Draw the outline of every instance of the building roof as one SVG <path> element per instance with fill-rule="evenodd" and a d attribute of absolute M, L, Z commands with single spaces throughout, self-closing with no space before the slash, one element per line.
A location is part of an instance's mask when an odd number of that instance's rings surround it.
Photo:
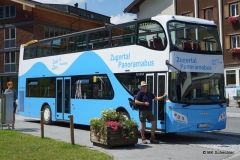
<path fill-rule="evenodd" d="M 132 13 L 137 14 L 135 13 L 139 12 L 139 6 L 146 0 L 134 0 L 128 7 L 124 9 L 124 13 Z"/>
<path fill-rule="evenodd" d="M 47 9 L 52 10 L 59 12 L 65 13 L 66 14 L 70 14 L 75 16 L 79 16 L 83 18 L 89 19 L 97 21 L 105 22 L 110 24 L 110 19 L 111 17 L 100 14 L 83 9 L 73 6 L 62 4 L 50 4 L 42 3 L 31 0 L 11 0 L 11 1 L 25 5 L 29 6 L 35 8 L 33 7 L 38 7 Z"/>

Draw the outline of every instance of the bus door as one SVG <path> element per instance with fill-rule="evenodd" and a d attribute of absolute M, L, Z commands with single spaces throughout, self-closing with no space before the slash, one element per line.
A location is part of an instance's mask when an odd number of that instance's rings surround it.
<path fill-rule="evenodd" d="M 69 77 L 66 77 L 62 78 L 57 78 L 56 81 L 57 81 L 56 86 L 56 103 L 55 101 L 56 107 L 56 120 L 69 120 L 70 111 L 70 107 L 71 91 L 71 84 L 70 79 Z"/>
<path fill-rule="evenodd" d="M 152 73 L 150 74 L 146 74 L 146 82 L 148 85 L 148 91 L 152 92 L 154 95 L 154 74 Z M 156 117 L 155 110 L 155 104 L 153 99 L 152 101 L 152 112 Z M 151 128 L 151 123 L 149 122 L 150 123 L 146 123 L 146 127 L 149 128 Z"/>
<path fill-rule="evenodd" d="M 165 98 L 162 100 L 157 101 L 156 109 L 157 114 L 156 121 L 157 125 L 157 129 L 164 130 L 165 130 L 166 123 L 165 120 L 166 120 L 165 113 L 165 102 L 166 98 Z M 166 74 L 164 73 L 158 73 L 157 76 L 157 92 L 156 96 L 162 96 L 165 92 L 166 94 Z"/>
<path fill-rule="evenodd" d="M 155 96 L 162 96 L 166 91 L 166 75 L 165 73 L 161 73 L 155 74 L 151 73 L 153 74 L 146 74 L 146 81 L 148 85 L 148 90 L 152 92 Z M 166 99 L 155 102 L 153 99 L 152 106 L 152 112 L 155 116 L 157 127 L 157 129 L 164 130 L 165 128 L 165 119 L 164 115 L 165 111 L 165 100 Z M 149 128 L 151 127 L 151 125 L 150 123 L 146 123 L 146 127 Z"/>

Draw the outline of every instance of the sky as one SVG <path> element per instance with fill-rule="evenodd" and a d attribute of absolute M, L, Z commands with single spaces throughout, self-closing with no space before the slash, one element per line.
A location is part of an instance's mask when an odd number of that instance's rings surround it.
<path fill-rule="evenodd" d="M 55 0 L 50 2 L 50 0 L 33 0 L 35 1 L 43 3 L 54 4 L 65 4 L 74 6 L 75 3 L 78 3 L 78 7 L 84 9 L 85 9 L 85 5 L 86 3 L 87 10 L 104 15 L 111 17 L 111 23 L 116 24 L 132 21 L 135 19 L 136 19 L 136 14 L 124 14 L 124 9 L 128 7 L 133 1 L 134 0 Z"/>

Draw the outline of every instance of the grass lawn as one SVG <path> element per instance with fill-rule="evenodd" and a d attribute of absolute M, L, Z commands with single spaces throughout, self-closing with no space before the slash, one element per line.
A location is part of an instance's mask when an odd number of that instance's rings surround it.
<path fill-rule="evenodd" d="M 27 134 L 21 133 L 15 130 L 0 130 L 0 160 L 28 160 L 26 159 L 33 160 L 68 160 L 72 159 L 81 160 L 110 160 L 114 159 L 113 157 L 104 153 L 94 150 L 89 149 L 86 147 L 77 145 L 73 145 L 69 143 L 58 141 L 48 138 L 42 138 L 34 136 Z"/>

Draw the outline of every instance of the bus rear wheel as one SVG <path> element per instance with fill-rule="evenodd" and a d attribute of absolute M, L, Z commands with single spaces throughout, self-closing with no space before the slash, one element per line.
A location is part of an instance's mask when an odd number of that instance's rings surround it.
<path fill-rule="evenodd" d="M 51 111 L 49 105 L 45 105 L 43 109 L 44 119 L 44 124 L 50 125 L 52 122 L 51 115 Z"/>

